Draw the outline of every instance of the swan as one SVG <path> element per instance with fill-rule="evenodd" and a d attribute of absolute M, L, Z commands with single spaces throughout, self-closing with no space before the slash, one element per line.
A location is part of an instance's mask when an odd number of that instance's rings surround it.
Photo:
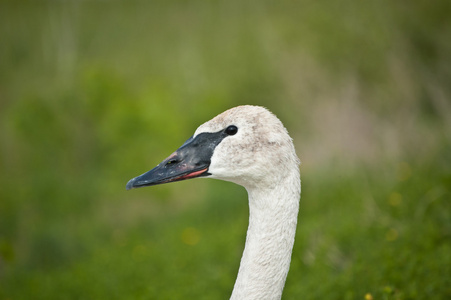
<path fill-rule="evenodd" d="M 126 186 L 127 190 L 135 188 L 160 184 L 201 177 L 213 178 L 233 182 L 242 186 L 247 190 L 249 203 L 249 221 L 244 250 L 241 260 L 237 277 L 230 299 L 281 299 L 282 293 L 290 264 L 296 229 L 301 189 L 299 167 L 300 163 L 291 138 L 280 120 L 267 109 L 259 106 L 244 105 L 232 108 L 220 114 L 197 128 L 194 134 L 177 150 L 151 170 L 130 180 Z"/>

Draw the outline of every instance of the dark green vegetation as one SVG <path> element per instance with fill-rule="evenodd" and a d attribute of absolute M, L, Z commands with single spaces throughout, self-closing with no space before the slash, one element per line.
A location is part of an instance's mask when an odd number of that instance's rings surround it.
<path fill-rule="evenodd" d="M 125 184 L 130 178 L 149 170 L 183 143 L 198 125 L 226 109 L 241 104 L 265 105 L 282 119 L 292 135 L 302 163 L 302 193 L 300 217 L 291 267 L 283 299 L 451 299 L 451 9 L 449 1 L 331 1 L 190 1 L 1 1 L 0 11 L 0 299 L 227 299 L 231 292 L 244 243 L 248 215 L 245 189 L 230 183 L 201 179 L 125 192 Z"/>

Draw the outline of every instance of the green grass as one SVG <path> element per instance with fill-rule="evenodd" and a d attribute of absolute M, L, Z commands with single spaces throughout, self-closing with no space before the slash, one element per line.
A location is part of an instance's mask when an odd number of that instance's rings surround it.
<path fill-rule="evenodd" d="M 427 5 L 417 0 L 404 5 L 387 1 L 270 2 L 214 1 L 195 2 L 89 1 L 1 1 L 0 10 L 0 299 L 227 299 L 232 290 L 244 244 L 248 217 L 247 196 L 243 187 L 213 180 L 196 180 L 125 192 L 126 181 L 152 168 L 185 141 L 201 123 L 228 108 L 245 103 L 267 106 L 280 117 L 293 137 L 301 161 L 302 195 L 295 247 L 283 299 L 451 299 L 451 107 L 448 102 L 451 97 L 449 1 L 435 1 Z"/>
<path fill-rule="evenodd" d="M 430 174 L 427 181 L 419 175 L 428 169 L 415 168 L 408 179 L 399 182 L 396 175 L 389 179 L 376 176 L 373 170 L 344 175 L 332 174 L 326 177 L 316 174 L 304 175 L 301 211 L 291 268 L 284 293 L 285 299 L 295 299 L 304 295 L 314 298 L 361 299 L 369 292 L 376 299 L 444 299 L 450 295 L 451 264 L 450 187 L 451 175 Z M 196 180 L 172 187 L 183 193 L 185 188 L 192 192 L 201 187 L 205 198 L 201 203 L 194 203 L 177 214 L 165 206 L 174 204 L 160 203 L 158 216 L 139 218 L 130 227 L 122 225 L 99 226 L 99 216 L 93 215 L 83 222 L 93 223 L 96 240 L 77 239 L 76 246 L 90 248 L 63 260 L 58 256 L 63 238 L 56 232 L 58 239 L 46 240 L 35 267 L 25 266 L 7 270 L 8 277 L 3 278 L 2 290 L 5 298 L 25 299 L 33 295 L 33 299 L 46 299 L 63 295 L 67 299 L 90 298 L 136 299 L 147 298 L 191 298 L 214 299 L 226 298 L 230 294 L 242 250 L 247 222 L 247 208 L 245 191 L 231 184 Z M 140 202 L 141 209 L 152 211 L 155 204 Z M 108 213 L 126 214 L 127 210 L 112 209 Z M 128 204 L 114 202 L 109 205 L 124 207 Z M 78 224 L 68 232 L 81 230 Z M 107 217 L 120 220 L 124 216 Z"/>

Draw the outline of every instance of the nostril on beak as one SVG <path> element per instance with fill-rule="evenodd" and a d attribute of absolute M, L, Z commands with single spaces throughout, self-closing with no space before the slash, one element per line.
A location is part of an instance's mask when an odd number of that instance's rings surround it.
<path fill-rule="evenodd" d="M 180 162 L 180 160 L 175 158 L 168 160 L 166 164 L 167 165 L 175 164 Z"/>

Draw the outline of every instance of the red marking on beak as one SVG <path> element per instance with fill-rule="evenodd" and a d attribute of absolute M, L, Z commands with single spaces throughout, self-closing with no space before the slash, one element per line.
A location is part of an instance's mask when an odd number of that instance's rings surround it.
<path fill-rule="evenodd" d="M 208 168 L 206 168 L 204 169 L 190 173 L 178 178 L 178 180 L 187 179 L 195 177 L 202 174 L 202 173 L 206 172 Z"/>

